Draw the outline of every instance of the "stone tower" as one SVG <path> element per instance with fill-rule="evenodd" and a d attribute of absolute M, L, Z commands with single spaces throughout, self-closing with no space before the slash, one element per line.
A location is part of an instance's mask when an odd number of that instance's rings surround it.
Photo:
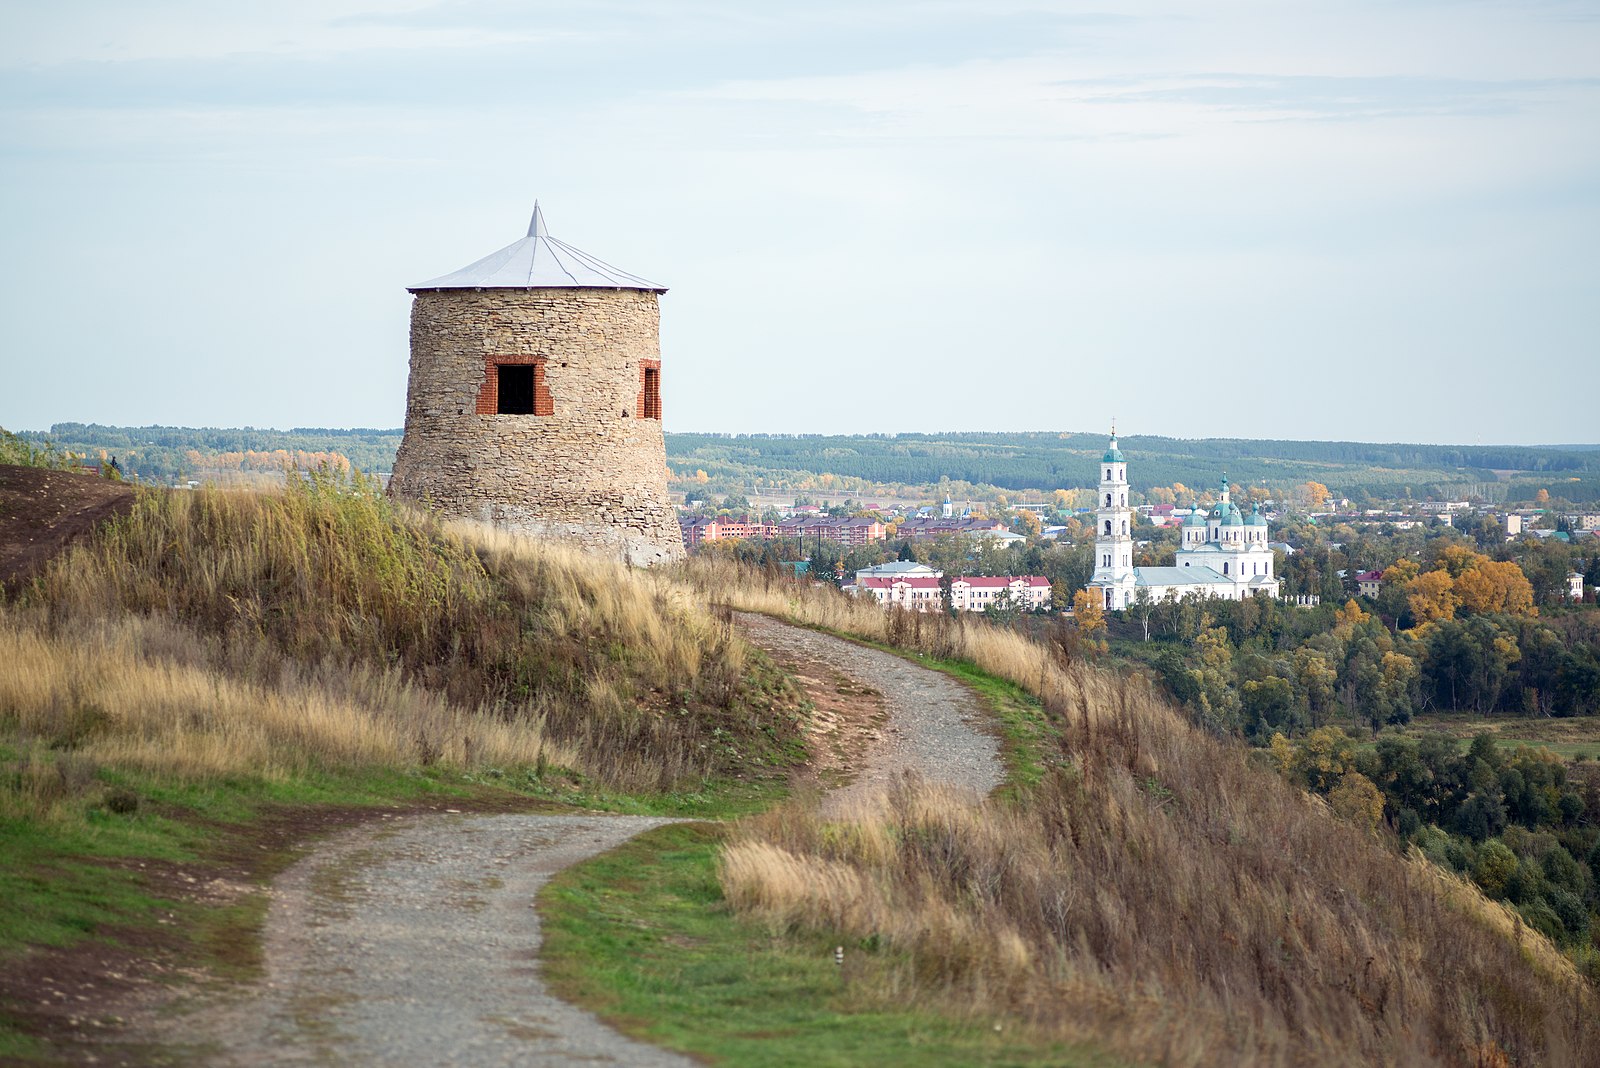
<path fill-rule="evenodd" d="M 452 274 L 413 286 L 408 394 L 404 434 L 389 487 L 391 495 L 429 503 L 444 514 L 476 519 L 535 536 L 563 538 L 643 566 L 682 557 L 682 537 L 667 495 L 661 400 L 658 297 L 666 288 L 615 268 L 549 236 L 537 204 L 526 237 Z"/>

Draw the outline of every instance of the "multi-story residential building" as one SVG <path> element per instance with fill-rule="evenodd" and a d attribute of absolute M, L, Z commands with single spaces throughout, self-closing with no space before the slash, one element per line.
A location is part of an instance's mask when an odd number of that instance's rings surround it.
<path fill-rule="evenodd" d="M 1375 599 L 1380 595 L 1383 579 L 1383 572 L 1374 570 L 1360 572 L 1354 577 L 1357 585 L 1359 594 L 1363 597 Z"/>
<path fill-rule="evenodd" d="M 774 537 L 774 527 L 747 516 L 735 518 L 694 516 L 696 517 L 680 517 L 679 523 L 685 547 L 692 551 L 702 542 L 711 540 Z"/>
<path fill-rule="evenodd" d="M 950 604 L 957 611 L 980 612 L 1000 602 L 1008 594 L 1011 605 L 1024 610 L 1037 610 L 1049 607 L 1052 587 L 1045 576 L 958 576 L 950 581 Z M 907 574 L 903 573 L 860 577 L 855 584 L 845 587 L 846 592 L 870 593 L 884 606 L 898 605 L 909 610 L 929 612 L 943 610 L 944 602 L 940 574 Z"/>
<path fill-rule="evenodd" d="M 1008 593 L 1013 605 L 1024 610 L 1036 610 L 1048 607 L 1051 595 L 1051 583 L 1045 576 L 1004 576 L 978 577 L 956 577 L 951 583 L 951 602 L 956 611 L 984 611 Z"/>
<path fill-rule="evenodd" d="M 1009 528 L 1000 520 L 978 519 L 959 517 L 940 516 L 936 517 L 909 517 L 899 527 L 898 536 L 909 539 L 919 539 L 958 534 L 975 536 L 987 534 L 1010 534 Z"/>
<path fill-rule="evenodd" d="M 854 585 L 845 587 L 846 592 L 858 592 L 869 593 L 885 606 L 897 606 L 913 611 L 930 612 L 939 611 L 943 604 L 943 595 L 940 585 L 940 578 L 926 575 L 907 576 L 871 576 L 859 579 Z"/>
<path fill-rule="evenodd" d="M 888 527 L 880 520 L 870 517 L 835 518 L 818 516 L 786 519 L 771 528 L 771 537 L 794 537 L 803 540 L 834 541 L 847 546 L 859 546 L 886 540 Z"/>

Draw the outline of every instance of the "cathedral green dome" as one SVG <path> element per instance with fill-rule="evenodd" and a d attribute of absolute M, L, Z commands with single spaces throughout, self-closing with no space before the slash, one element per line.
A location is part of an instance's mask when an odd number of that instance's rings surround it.
<path fill-rule="evenodd" d="M 1224 521 L 1224 524 L 1231 527 L 1237 526 L 1241 527 L 1246 524 L 1241 514 L 1235 509 L 1230 509 L 1228 516 Z"/>
<path fill-rule="evenodd" d="M 1204 514 L 1200 509 L 1195 509 L 1184 519 L 1182 525 L 1186 527 L 1195 526 L 1203 526 L 1205 522 Z"/>
<path fill-rule="evenodd" d="M 1268 522 L 1261 514 L 1258 507 L 1253 510 L 1247 524 L 1248 526 L 1255 527 L 1268 527 Z"/>

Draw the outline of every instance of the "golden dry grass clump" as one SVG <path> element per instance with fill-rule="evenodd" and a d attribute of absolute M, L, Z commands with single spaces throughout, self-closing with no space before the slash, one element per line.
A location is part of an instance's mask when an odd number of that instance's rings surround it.
<path fill-rule="evenodd" d="M 983 1019 L 1018 1016 L 1054 1035 L 1092 1040 L 1131 1058 L 1169 1064 L 1593 1064 L 1600 1059 L 1600 1000 L 1555 947 L 1469 887 L 1352 824 L 1249 760 L 1247 750 L 1193 728 L 1139 676 L 1123 676 L 1074 662 L 1011 631 L 933 616 L 917 620 L 814 591 L 696 564 L 692 580 L 734 604 L 974 663 L 1039 695 L 1061 747 L 1042 785 L 1015 803 L 972 803 L 927 785 L 906 783 L 847 820 L 825 820 L 796 806 L 749 819 L 737 829 L 721 861 L 721 882 L 734 908 L 780 929 L 815 931 L 903 951 L 901 967 L 872 973 L 882 999 L 918 998 Z"/>
<path fill-rule="evenodd" d="M 665 789 L 734 769 L 788 741 L 784 687 L 729 630 L 673 583 L 563 548 L 435 522 L 394 508 L 360 477 L 323 476 L 276 491 L 141 492 L 132 512 L 57 559 L 0 614 L 0 726 L 17 736 L 103 763 L 187 775 L 282 775 L 319 767 L 567 767 L 614 788 Z"/>

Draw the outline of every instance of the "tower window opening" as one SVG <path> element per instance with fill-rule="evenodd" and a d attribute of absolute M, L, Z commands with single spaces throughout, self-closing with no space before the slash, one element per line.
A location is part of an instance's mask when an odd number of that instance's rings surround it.
<path fill-rule="evenodd" d="M 1105 502 L 1106 506 L 1110 506 L 1112 503 L 1112 496 L 1108 492 Z"/>
<path fill-rule="evenodd" d="M 1105 523 L 1105 534 L 1110 535 L 1112 532 L 1112 526 L 1111 521 L 1107 520 Z"/>
<path fill-rule="evenodd" d="M 508 415 L 535 415 L 536 379 L 539 367 L 530 364 L 516 365 L 504 364 L 497 367 L 497 414 Z"/>
<path fill-rule="evenodd" d="M 490 356 L 486 358 L 485 377 L 479 392 L 476 410 L 478 415 L 522 415 L 549 416 L 554 414 L 553 400 L 546 382 L 544 358 L 523 356 Z"/>
<path fill-rule="evenodd" d="M 644 418 L 658 420 L 662 419 L 662 408 L 660 392 L 660 367 L 645 366 L 642 370 L 643 382 L 643 396 L 639 414 Z"/>

